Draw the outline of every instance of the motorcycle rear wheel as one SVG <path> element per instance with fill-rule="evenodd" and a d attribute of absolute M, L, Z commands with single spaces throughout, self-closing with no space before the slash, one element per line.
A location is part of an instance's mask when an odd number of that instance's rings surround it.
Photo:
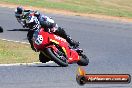
<path fill-rule="evenodd" d="M 80 54 L 80 59 L 77 63 L 78 65 L 83 66 L 87 66 L 89 62 L 89 60 L 87 56 L 83 54 L 81 56 Z"/>
<path fill-rule="evenodd" d="M 59 65 L 63 67 L 67 67 L 68 65 L 68 63 L 66 57 L 61 55 L 62 56 L 58 55 L 60 54 L 54 51 L 50 48 L 49 48 L 45 49 L 45 51 L 46 55 L 50 57 L 51 61 L 52 60 Z"/>

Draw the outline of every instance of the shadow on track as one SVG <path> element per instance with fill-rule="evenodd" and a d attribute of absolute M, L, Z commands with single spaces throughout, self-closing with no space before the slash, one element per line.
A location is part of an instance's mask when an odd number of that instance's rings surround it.
<path fill-rule="evenodd" d="M 27 65 L 29 67 L 36 67 L 40 68 L 38 67 L 42 68 L 40 67 L 45 68 L 65 68 L 75 65 L 73 66 L 78 66 L 76 63 L 70 64 L 66 67 L 64 67 L 60 66 L 55 63 L 50 63 L 44 64 L 46 63 L 41 63 L 39 64 Z"/>
<path fill-rule="evenodd" d="M 13 29 L 11 30 L 6 30 L 9 31 L 29 31 L 29 29 Z"/>
<path fill-rule="evenodd" d="M 40 65 L 42 66 L 28 66 L 31 67 L 35 67 L 48 68 L 57 68 L 62 66 L 55 66 L 51 65 L 53 66 L 47 65 L 42 65 L 44 66 Z"/>
<path fill-rule="evenodd" d="M 60 66 L 52 66 L 49 65 L 45 66 L 36 66 L 39 67 L 62 67 Z"/>
<path fill-rule="evenodd" d="M 51 64 L 45 64 L 41 63 L 43 64 L 30 65 L 29 67 L 38 67 L 47 68 L 51 68 L 56 67 L 54 68 L 62 67 L 53 63 Z"/>

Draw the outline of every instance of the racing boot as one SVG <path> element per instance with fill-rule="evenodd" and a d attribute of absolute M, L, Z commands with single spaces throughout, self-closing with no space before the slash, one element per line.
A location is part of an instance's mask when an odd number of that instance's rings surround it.
<path fill-rule="evenodd" d="M 65 28 L 58 27 L 58 28 L 55 32 L 55 34 L 60 36 L 64 38 L 65 40 L 66 38 L 66 40 L 70 45 L 71 46 L 74 48 L 77 48 L 78 47 L 80 43 L 74 40 L 68 35 L 67 34 L 64 29 Z"/>
<path fill-rule="evenodd" d="M 67 41 L 70 45 L 70 46 L 74 46 L 72 47 L 76 49 L 79 45 L 81 43 L 74 40 L 73 40 L 68 34 L 66 39 Z"/>
<path fill-rule="evenodd" d="M 84 49 L 76 48 L 75 50 L 78 54 L 82 54 L 83 50 Z"/>

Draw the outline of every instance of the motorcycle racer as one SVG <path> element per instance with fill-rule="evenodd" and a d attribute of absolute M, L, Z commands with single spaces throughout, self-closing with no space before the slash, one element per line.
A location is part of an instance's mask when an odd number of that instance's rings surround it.
<path fill-rule="evenodd" d="M 15 16 L 17 20 L 22 26 L 23 28 L 27 27 L 25 20 L 23 17 L 25 12 L 29 12 L 29 10 L 25 10 L 21 7 L 17 7 L 15 11 Z"/>
<path fill-rule="evenodd" d="M 38 11 L 28 10 L 24 9 L 21 7 L 17 7 L 15 10 L 15 16 L 17 20 L 22 26 L 24 28 L 28 28 L 28 25 L 26 23 L 25 15 L 29 13 L 34 13 L 37 17 L 39 14 L 39 12 Z"/>
<path fill-rule="evenodd" d="M 33 46 L 32 39 L 33 35 L 35 30 L 40 29 L 40 27 L 43 27 L 44 28 L 46 32 L 53 33 L 62 37 L 67 40 L 68 43 L 75 48 L 79 46 L 79 42 L 74 41 L 68 34 L 67 36 L 67 34 L 63 28 L 59 27 L 58 26 L 51 17 L 49 17 L 39 13 L 40 12 L 35 11 L 27 10 L 22 9 L 21 7 L 17 7 L 17 12 L 19 12 L 19 10 L 22 14 L 22 15 L 18 15 L 18 17 L 20 16 L 20 18 L 24 18 L 24 21 L 20 19 L 18 19 L 22 21 L 17 21 L 23 25 L 23 27 L 28 27 L 30 29 L 27 35 L 30 45 L 31 43 L 31 47 L 34 51 L 35 50 Z M 17 18 L 17 15 L 16 16 Z"/>

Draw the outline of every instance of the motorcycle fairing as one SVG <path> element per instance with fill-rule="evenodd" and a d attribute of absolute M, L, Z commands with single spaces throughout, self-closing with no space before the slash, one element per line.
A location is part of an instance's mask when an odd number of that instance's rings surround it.
<path fill-rule="evenodd" d="M 38 50 L 42 51 L 44 48 L 49 48 L 49 47 L 53 49 L 55 51 L 57 51 L 58 50 L 56 46 L 53 44 L 56 44 L 60 46 L 64 52 L 65 54 L 68 58 L 68 62 L 70 63 L 77 62 L 79 59 L 80 61 L 80 58 L 78 54 L 75 50 L 71 49 L 70 48 L 68 42 L 63 38 L 59 36 L 52 33 L 50 33 L 43 31 L 45 29 L 41 28 L 37 35 L 35 36 L 37 36 L 34 41 L 36 41 L 34 43 L 34 47 Z M 52 44 L 50 45 L 46 46 L 48 45 L 46 44 Z"/>

